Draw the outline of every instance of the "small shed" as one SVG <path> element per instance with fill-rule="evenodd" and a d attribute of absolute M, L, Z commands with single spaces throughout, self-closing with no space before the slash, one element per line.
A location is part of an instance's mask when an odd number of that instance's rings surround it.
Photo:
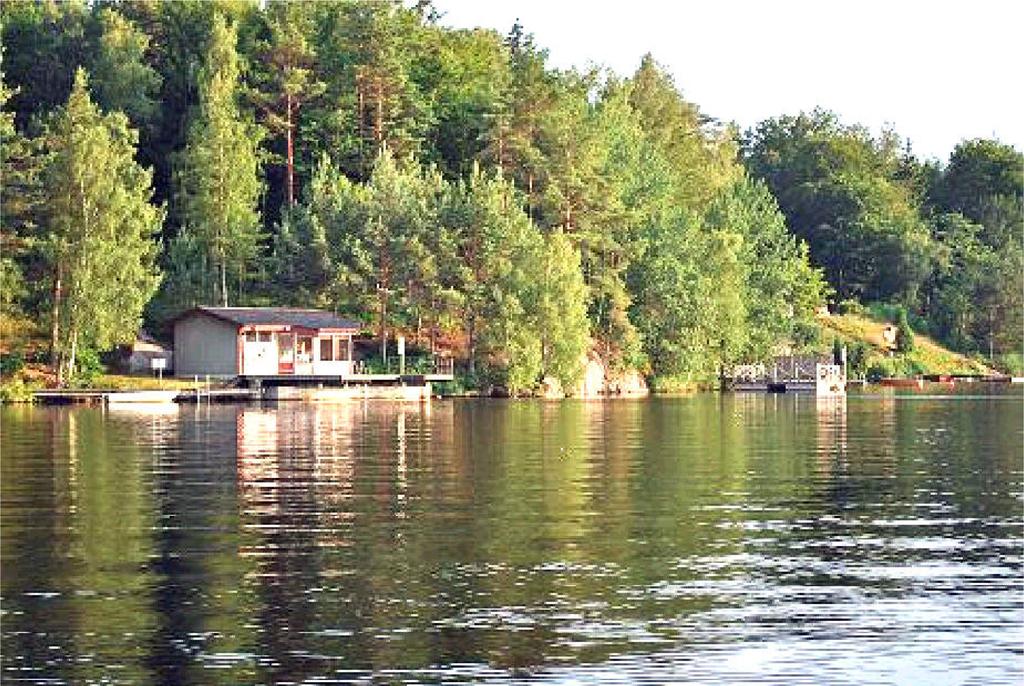
<path fill-rule="evenodd" d="M 173 321 L 175 372 L 177 376 L 209 375 L 213 377 L 345 377 L 353 374 L 352 340 L 361 327 L 358 322 L 341 318 L 324 310 L 274 307 L 200 307 L 185 312 Z"/>
<path fill-rule="evenodd" d="M 126 368 L 129 373 L 136 373 L 151 372 L 154 368 L 153 360 L 163 360 L 164 369 L 169 370 L 173 368 L 173 352 L 145 331 L 141 330 L 133 343 L 128 348 L 119 348 L 122 352 L 119 364 Z"/>

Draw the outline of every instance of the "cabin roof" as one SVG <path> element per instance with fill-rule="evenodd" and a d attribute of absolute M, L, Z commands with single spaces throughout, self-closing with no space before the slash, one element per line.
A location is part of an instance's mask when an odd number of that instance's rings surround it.
<path fill-rule="evenodd" d="M 179 319 L 194 313 L 202 313 L 240 326 L 247 325 L 282 325 L 295 326 L 313 329 L 344 329 L 359 330 L 362 326 L 358 321 L 341 318 L 330 312 L 314 309 L 271 307 L 198 307 L 180 315 Z"/>

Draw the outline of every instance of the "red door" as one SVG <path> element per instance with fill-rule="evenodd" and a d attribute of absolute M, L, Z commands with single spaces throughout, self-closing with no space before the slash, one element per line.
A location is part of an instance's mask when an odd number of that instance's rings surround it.
<path fill-rule="evenodd" d="M 279 360 L 278 365 L 278 374 L 285 375 L 289 375 L 294 373 L 294 335 L 290 333 L 280 333 L 278 336 Z"/>

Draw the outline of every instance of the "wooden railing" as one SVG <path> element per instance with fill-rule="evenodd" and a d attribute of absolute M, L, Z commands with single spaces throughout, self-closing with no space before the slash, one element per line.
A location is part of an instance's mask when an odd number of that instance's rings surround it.
<path fill-rule="evenodd" d="M 454 358 L 447 356 L 435 356 L 433 360 L 433 373 L 439 375 L 454 375 Z"/>

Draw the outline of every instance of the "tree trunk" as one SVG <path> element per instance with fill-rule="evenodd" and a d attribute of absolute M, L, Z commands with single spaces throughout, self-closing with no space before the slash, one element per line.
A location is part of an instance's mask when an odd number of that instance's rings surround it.
<path fill-rule="evenodd" d="M 475 318 L 472 312 L 471 312 L 468 318 L 468 328 L 467 332 L 468 344 L 468 372 L 470 376 L 475 376 L 476 369 L 475 362 L 476 349 L 475 348 Z"/>
<path fill-rule="evenodd" d="M 532 173 L 529 173 L 527 179 L 527 214 L 529 219 L 533 220 L 533 196 L 534 178 Z"/>
<path fill-rule="evenodd" d="M 58 266 L 54 279 L 53 290 L 53 301 L 51 335 L 51 348 L 50 352 L 51 362 L 51 367 L 56 374 L 58 387 L 62 387 L 64 382 L 62 361 L 60 352 L 59 339 L 59 329 L 60 307 L 62 294 L 61 289 L 62 284 L 60 267 Z"/>
<path fill-rule="evenodd" d="M 431 310 L 429 338 L 429 347 L 431 358 L 435 355 L 438 317 L 436 296 L 431 298 Z"/>
<path fill-rule="evenodd" d="M 69 379 L 73 378 L 77 362 L 77 345 L 78 335 L 76 330 L 72 334 L 70 350 L 67 367 L 67 378 Z"/>
<path fill-rule="evenodd" d="M 380 327 L 381 349 L 381 355 L 385 373 L 387 370 L 387 350 L 386 325 L 387 303 L 387 292 L 386 288 L 381 288 L 380 293 Z"/>
<path fill-rule="evenodd" d="M 220 285 L 223 303 L 223 307 L 228 307 L 228 294 L 226 278 L 226 267 L 225 260 L 222 260 L 220 267 Z"/>
<path fill-rule="evenodd" d="M 382 80 L 379 76 L 376 81 L 376 117 L 374 134 L 378 147 L 379 154 L 384 138 L 383 115 L 383 85 Z"/>
<path fill-rule="evenodd" d="M 287 162 L 287 202 L 289 207 L 293 207 L 295 203 L 294 184 L 294 159 L 293 136 L 293 125 L 292 121 L 293 105 L 291 93 L 286 95 L 286 120 Z"/>

